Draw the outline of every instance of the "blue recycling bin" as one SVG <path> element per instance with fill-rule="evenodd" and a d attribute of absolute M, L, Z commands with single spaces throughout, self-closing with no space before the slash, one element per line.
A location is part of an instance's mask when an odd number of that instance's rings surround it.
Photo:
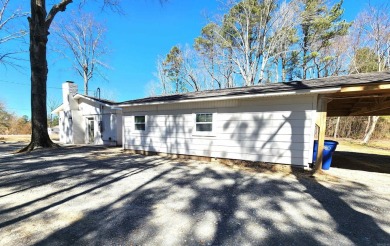
<path fill-rule="evenodd" d="M 325 170 L 329 170 L 332 160 L 332 156 L 337 147 L 338 143 L 337 141 L 327 140 L 324 141 L 323 160 L 322 169 Z M 318 145 L 318 140 L 315 140 L 314 142 L 313 159 L 312 157 L 313 163 L 315 163 L 317 155 Z"/>

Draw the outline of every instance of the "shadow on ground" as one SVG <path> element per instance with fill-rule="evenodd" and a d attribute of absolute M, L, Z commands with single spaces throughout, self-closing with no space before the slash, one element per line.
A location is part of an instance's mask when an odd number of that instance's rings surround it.
<path fill-rule="evenodd" d="M 373 172 L 390 173 L 390 155 L 386 155 L 370 154 L 353 152 L 341 151 L 335 151 L 333 155 L 332 162 L 332 167 L 345 168 L 343 169 L 359 170 Z"/>
<path fill-rule="evenodd" d="M 26 244 L 45 245 L 104 245 L 108 244 L 161 245 L 280 245 L 351 244 L 364 245 L 390 242 L 389 232 L 384 229 L 389 220 L 390 199 L 371 192 L 369 187 L 356 183 L 351 184 L 325 185 L 308 178 L 281 175 L 257 174 L 234 170 L 216 164 L 164 159 L 160 157 L 122 154 L 102 147 L 68 147 L 49 151 L 40 151 L 27 154 L 0 157 L 0 194 L 2 201 L 0 208 L 0 245 Z"/>

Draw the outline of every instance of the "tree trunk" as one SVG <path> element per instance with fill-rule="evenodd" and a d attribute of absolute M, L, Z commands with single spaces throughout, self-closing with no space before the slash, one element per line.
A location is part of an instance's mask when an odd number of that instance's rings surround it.
<path fill-rule="evenodd" d="M 368 116 L 368 120 L 364 134 L 364 136 L 366 136 L 369 130 L 370 129 L 372 116 Z"/>
<path fill-rule="evenodd" d="M 368 131 L 365 135 L 363 142 L 365 144 L 367 144 L 369 141 L 375 129 L 377 122 L 379 118 L 379 116 L 372 116 L 372 118 L 370 126 Z"/>
<path fill-rule="evenodd" d="M 84 70 L 83 76 L 84 82 L 84 94 L 87 95 L 88 95 L 88 78 L 87 71 Z"/>
<path fill-rule="evenodd" d="M 46 16 L 46 12 L 44 4 L 44 1 L 31 1 L 31 17 L 29 18 L 30 40 L 30 48 L 31 82 L 31 104 L 32 126 L 31 143 L 20 151 L 30 151 L 38 147 L 47 148 L 57 146 L 57 145 L 53 143 L 49 137 L 47 129 L 47 111 L 46 107 L 47 93 L 46 88 L 48 68 L 47 66 L 46 51 L 46 46 L 48 39 L 48 32 L 45 21 Z"/>
<path fill-rule="evenodd" d="M 339 125 L 340 121 L 340 117 L 337 117 L 336 126 L 335 127 L 334 134 L 334 138 L 337 138 L 338 136 Z"/>

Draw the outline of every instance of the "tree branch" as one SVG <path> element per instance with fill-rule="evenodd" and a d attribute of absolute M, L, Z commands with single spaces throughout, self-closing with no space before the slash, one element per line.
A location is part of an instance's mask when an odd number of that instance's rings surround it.
<path fill-rule="evenodd" d="M 64 12 L 66 10 L 66 6 L 74 1 L 71 0 L 63 0 L 58 4 L 53 5 L 53 6 L 50 11 L 46 18 L 45 23 L 46 23 L 46 27 L 48 30 L 56 14 L 61 11 L 62 12 Z"/>

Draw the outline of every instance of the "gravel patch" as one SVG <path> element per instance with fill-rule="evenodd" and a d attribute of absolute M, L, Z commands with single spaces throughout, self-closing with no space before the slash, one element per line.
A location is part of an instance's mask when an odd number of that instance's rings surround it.
<path fill-rule="evenodd" d="M 390 175 L 332 168 L 328 173 L 329 179 L 317 180 L 300 175 L 280 173 L 258 173 L 234 169 L 220 164 L 195 161 L 173 160 L 156 156 L 129 155 L 116 148 L 70 146 L 48 151 L 38 151 L 28 154 L 8 155 L 5 150 L 14 148 L 1 143 L 0 148 L 0 245 L 223 245 L 390 245 Z"/>

